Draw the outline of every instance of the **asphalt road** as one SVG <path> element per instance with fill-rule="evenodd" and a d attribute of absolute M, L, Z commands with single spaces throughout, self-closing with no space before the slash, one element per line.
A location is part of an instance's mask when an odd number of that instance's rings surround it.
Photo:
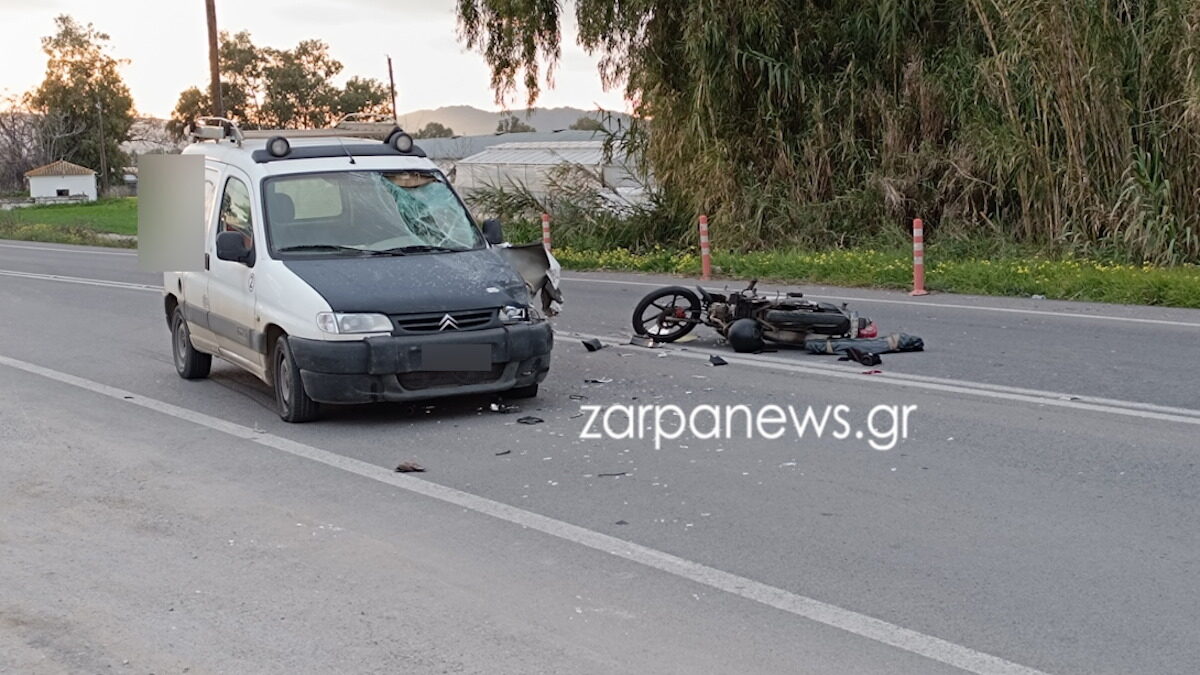
<path fill-rule="evenodd" d="M 209 381 L 183 382 L 173 371 L 155 275 L 137 272 L 135 257 L 120 251 L 0 241 L 0 645 L 0 672 L 426 672 L 933 673 L 945 672 L 1200 673 L 1199 403 L 1200 312 L 1053 302 L 811 288 L 812 296 L 845 298 L 888 332 L 906 330 L 926 338 L 926 353 L 885 356 L 881 374 L 792 351 L 738 358 L 701 332 L 701 339 L 663 351 L 623 346 L 633 303 L 664 278 L 568 273 L 554 366 L 540 398 L 513 415 L 490 412 L 487 398 L 332 409 L 324 422 L 291 427 L 275 417 L 267 387 L 219 361 Z M 913 406 L 907 439 L 883 452 L 856 438 L 662 438 L 580 438 L 589 419 L 581 405 L 848 405 L 850 424 L 861 431 L 873 406 Z M 588 354 L 573 334 L 609 337 L 610 347 Z M 390 472 L 398 461 L 417 461 L 429 470 L 421 475 Z M 710 367 L 709 352 L 725 355 L 729 366 Z M 516 424 L 521 415 L 539 416 L 543 424 Z"/>

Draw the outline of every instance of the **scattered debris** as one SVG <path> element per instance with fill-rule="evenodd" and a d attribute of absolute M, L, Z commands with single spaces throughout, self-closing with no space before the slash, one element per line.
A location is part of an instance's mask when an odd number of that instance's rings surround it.
<path fill-rule="evenodd" d="M 614 524 L 619 525 L 626 525 L 630 524 L 627 521 L 623 520 L 619 520 Z"/>
<path fill-rule="evenodd" d="M 881 374 L 884 372 L 880 370 L 869 370 L 867 371 L 862 371 L 862 374 L 867 375 L 872 375 Z"/>
<path fill-rule="evenodd" d="M 588 378 L 584 380 L 585 383 L 594 384 L 607 384 L 613 382 L 613 379 L 608 377 L 601 377 L 599 378 Z"/>
<path fill-rule="evenodd" d="M 727 361 L 721 357 L 716 355 L 710 355 L 709 359 L 709 363 L 714 367 L 727 365 Z"/>
<path fill-rule="evenodd" d="M 1037 294 L 1031 295 L 1031 299 L 1038 300 L 1043 300 L 1047 299 L 1045 295 Z"/>
<path fill-rule="evenodd" d="M 520 407 L 516 405 L 502 402 L 495 402 L 490 405 L 489 409 L 493 412 L 504 414 L 515 412 L 520 410 Z"/>
<path fill-rule="evenodd" d="M 575 400 L 586 400 L 588 397 L 584 395 L 578 394 L 570 394 L 568 399 Z"/>
<path fill-rule="evenodd" d="M 511 454 L 512 450 L 504 450 L 499 452 L 495 453 L 494 452 L 495 456 L 502 456 L 506 455 Z"/>
<path fill-rule="evenodd" d="M 629 344 L 636 346 L 647 348 L 657 348 L 662 345 L 651 337 L 641 336 L 633 336 L 630 341 Z"/>
<path fill-rule="evenodd" d="M 620 472 L 602 473 L 597 474 L 598 477 L 620 477 L 628 475 L 628 473 L 624 471 Z"/>
<path fill-rule="evenodd" d="M 699 338 L 694 334 L 689 334 L 675 340 L 676 343 L 682 343 L 694 341 Z"/>
<path fill-rule="evenodd" d="M 425 472 L 424 467 L 414 462 L 402 462 L 396 467 L 394 471 L 399 473 L 420 472 Z"/>
<path fill-rule="evenodd" d="M 570 416 L 569 419 L 575 419 L 584 416 L 585 413 L 581 412 L 580 413 L 573 415 Z"/>
<path fill-rule="evenodd" d="M 532 416 L 525 416 L 517 420 L 518 423 L 528 425 L 533 425 L 543 423 L 544 421 L 543 419 L 538 417 Z"/>
<path fill-rule="evenodd" d="M 604 346 L 599 339 L 593 338 L 582 340 L 582 344 L 584 345 L 588 352 L 594 352 L 604 348 Z"/>

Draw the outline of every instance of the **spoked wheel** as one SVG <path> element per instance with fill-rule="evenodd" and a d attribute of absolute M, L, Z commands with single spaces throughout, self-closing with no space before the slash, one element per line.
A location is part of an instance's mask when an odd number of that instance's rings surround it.
<path fill-rule="evenodd" d="M 284 421 L 295 423 L 313 421 L 319 416 L 318 404 L 307 395 L 299 369 L 296 364 L 287 336 L 281 336 L 277 341 L 274 353 L 274 363 L 273 382 L 279 414 Z"/>
<path fill-rule="evenodd" d="M 634 331 L 639 335 L 648 337 L 660 342 L 673 342 L 689 334 L 700 321 L 701 303 L 697 295 L 689 289 L 682 287 L 667 287 L 655 291 L 644 297 L 638 304 L 633 314 L 632 321 Z"/>

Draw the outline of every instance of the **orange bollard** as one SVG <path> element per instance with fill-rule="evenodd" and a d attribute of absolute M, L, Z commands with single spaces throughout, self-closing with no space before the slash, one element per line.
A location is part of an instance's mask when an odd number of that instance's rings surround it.
<path fill-rule="evenodd" d="M 920 296 L 929 295 L 925 287 L 924 248 L 923 220 L 916 218 L 913 222 L 913 289 L 909 295 L 914 296 Z"/>
<path fill-rule="evenodd" d="M 550 219 L 550 215 L 547 213 L 543 213 L 541 217 L 542 223 L 542 238 L 544 247 L 547 251 L 551 250 Z"/>
<path fill-rule="evenodd" d="M 699 229 L 702 271 L 701 280 L 711 280 L 712 265 L 708 223 L 707 215 L 699 215 Z"/>

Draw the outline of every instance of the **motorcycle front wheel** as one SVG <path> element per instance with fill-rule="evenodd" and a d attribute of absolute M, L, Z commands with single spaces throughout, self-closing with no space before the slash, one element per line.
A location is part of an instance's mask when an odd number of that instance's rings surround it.
<path fill-rule="evenodd" d="M 699 322 L 702 309 L 700 299 L 692 290 L 683 287 L 673 286 L 659 289 L 650 293 L 639 302 L 634 311 L 632 319 L 633 329 L 637 335 L 649 337 L 658 342 L 673 342 L 690 333 Z"/>

